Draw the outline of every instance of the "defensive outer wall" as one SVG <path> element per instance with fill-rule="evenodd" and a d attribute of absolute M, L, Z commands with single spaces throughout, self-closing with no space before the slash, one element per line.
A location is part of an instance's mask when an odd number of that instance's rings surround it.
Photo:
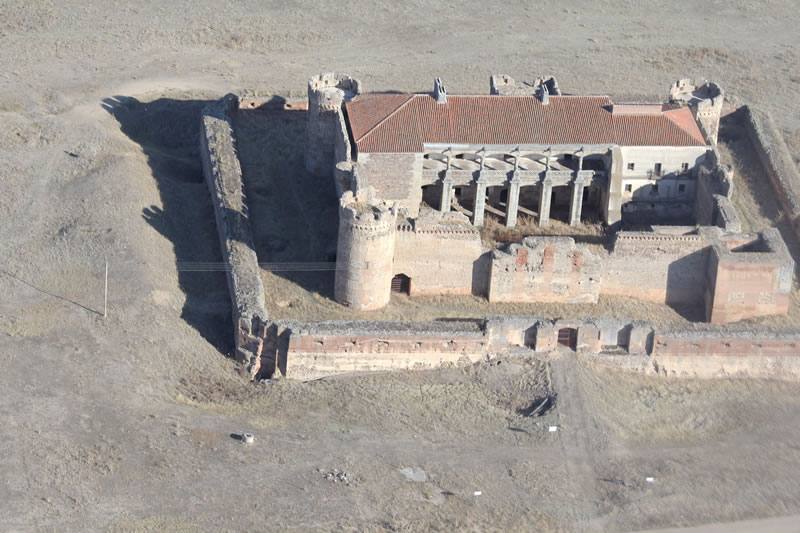
<path fill-rule="evenodd" d="M 551 320 L 528 317 L 492 317 L 482 320 L 415 322 L 342 321 L 304 323 L 269 320 L 248 220 L 242 173 L 237 156 L 231 116 L 241 104 L 235 95 L 229 95 L 205 108 L 202 117 L 201 145 L 203 169 L 211 194 L 223 256 L 227 268 L 237 360 L 245 366 L 251 376 L 279 374 L 296 379 L 311 379 L 351 372 L 425 368 L 472 362 L 510 351 L 531 354 L 547 354 L 560 349 L 559 340 L 566 331 L 572 339 L 572 350 L 593 356 L 594 362 L 657 375 L 686 375 L 705 377 L 739 375 L 800 379 L 800 332 L 775 332 L 763 327 L 744 329 L 706 324 L 682 329 L 656 329 L 649 324 L 635 321 L 591 319 L 576 321 Z M 746 128 L 796 233 L 800 216 L 800 179 L 781 136 L 768 116 L 743 107 Z M 703 183 L 707 190 L 697 208 L 698 222 L 739 232 L 739 223 L 730 200 L 732 184 L 724 169 L 713 162 Z M 391 215 L 392 208 L 384 205 L 374 220 Z M 350 215 L 356 215 L 347 202 L 341 206 Z"/>
<path fill-rule="evenodd" d="M 239 106 L 238 96 L 230 94 L 206 107 L 202 113 L 202 124 L 200 141 L 203 172 L 210 191 L 223 258 L 226 265 L 227 279 L 232 308 L 236 357 L 245 367 L 250 376 L 255 377 L 259 372 L 262 352 L 269 322 L 265 304 L 264 291 L 248 218 L 241 166 L 237 155 L 231 115 Z"/>
<path fill-rule="evenodd" d="M 567 331 L 574 336 L 574 349 L 603 364 L 652 374 L 709 377 L 743 374 L 779 378 L 800 378 L 800 333 L 778 333 L 762 329 L 732 330 L 716 327 L 698 329 L 656 330 L 649 323 L 612 320 L 551 320 L 528 317 L 494 317 L 475 321 L 390 322 L 366 321 L 331 321 L 314 323 L 278 322 L 276 328 L 279 338 L 275 355 L 281 373 L 295 379 L 309 380 L 345 373 L 433 368 L 445 365 L 462 365 L 510 352 L 523 355 L 543 355 L 570 349 L 559 345 L 560 333 Z"/>

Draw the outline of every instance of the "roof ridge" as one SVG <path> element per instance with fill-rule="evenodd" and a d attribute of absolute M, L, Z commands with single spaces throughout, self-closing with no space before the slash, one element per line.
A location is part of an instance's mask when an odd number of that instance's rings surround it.
<path fill-rule="evenodd" d="M 674 109 L 670 109 L 662 112 L 663 116 L 683 133 L 692 139 L 700 141 L 704 144 L 707 142 L 703 135 L 701 130 L 694 115 L 690 110 L 688 113 L 692 119 L 693 131 L 690 131 L 685 128 L 685 125 L 680 123 L 676 118 L 677 115 L 681 113 L 687 113 L 684 109 L 690 109 L 687 107 L 679 107 Z"/>
<path fill-rule="evenodd" d="M 367 131 L 363 134 L 357 139 L 354 141 L 357 143 L 361 141 L 383 124 L 390 118 L 396 114 L 399 110 L 406 106 L 409 102 L 413 100 L 416 95 L 412 93 L 409 97 L 390 113 L 388 114 Z"/>

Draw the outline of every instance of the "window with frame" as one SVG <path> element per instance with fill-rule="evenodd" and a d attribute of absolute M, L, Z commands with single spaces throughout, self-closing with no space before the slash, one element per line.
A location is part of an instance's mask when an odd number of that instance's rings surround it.
<path fill-rule="evenodd" d="M 632 192 L 632 184 L 626 184 L 625 187 L 625 192 L 630 193 Z"/>
<path fill-rule="evenodd" d="M 635 163 L 631 162 L 627 164 L 627 169 L 630 170 L 634 170 L 635 168 Z"/>

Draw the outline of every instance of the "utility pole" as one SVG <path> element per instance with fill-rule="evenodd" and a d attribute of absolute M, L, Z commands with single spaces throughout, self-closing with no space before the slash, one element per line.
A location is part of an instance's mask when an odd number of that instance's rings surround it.
<path fill-rule="evenodd" d="M 108 291 L 108 261 L 105 257 L 105 264 L 104 287 L 104 297 L 103 318 L 105 319 L 107 316 Z"/>

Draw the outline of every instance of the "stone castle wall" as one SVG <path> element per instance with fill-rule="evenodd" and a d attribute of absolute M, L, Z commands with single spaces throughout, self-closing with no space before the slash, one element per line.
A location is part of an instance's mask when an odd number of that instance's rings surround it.
<path fill-rule="evenodd" d="M 671 304 L 701 304 L 706 283 L 707 249 L 710 243 L 705 236 L 699 233 L 692 227 L 663 227 L 660 232 L 620 232 L 616 235 L 613 250 L 604 261 L 603 279 L 601 294 L 623 296 Z"/>
<path fill-rule="evenodd" d="M 223 259 L 228 266 L 227 279 L 232 308 L 236 357 L 253 377 L 258 373 L 269 319 L 266 309 L 264 291 L 247 214 L 246 199 L 241 167 L 237 155 L 231 116 L 239 107 L 238 97 L 230 94 L 203 109 L 200 143 L 203 173 L 211 195 Z"/>
<path fill-rule="evenodd" d="M 479 231 L 462 215 L 456 212 L 443 215 L 437 211 L 427 211 L 419 219 L 398 225 L 394 255 L 394 274 L 404 274 L 411 278 L 410 291 L 411 296 L 446 294 L 483 294 L 485 271 L 483 257 L 486 253 L 482 245 Z"/>
<path fill-rule="evenodd" d="M 567 237 L 528 237 L 519 244 L 511 244 L 501 249 L 496 249 L 492 253 L 488 298 L 490 302 L 553 302 L 576 303 L 597 303 L 600 290 L 602 266 L 599 259 L 586 248 L 576 246 L 574 239 Z"/>
<path fill-rule="evenodd" d="M 683 375 L 709 377 L 737 374 L 764 377 L 800 377 L 800 334 L 759 330 L 733 332 L 713 326 L 703 330 L 683 329 L 661 331 L 644 322 L 591 320 L 549 320 L 532 317 L 503 316 L 478 321 L 418 322 L 334 321 L 311 324 L 291 323 L 280 326 L 285 333 L 283 352 L 279 357 L 287 378 L 304 380 L 355 372 L 422 369 L 471 363 L 499 353 L 525 349 L 541 354 L 570 349 L 558 344 L 559 331 L 567 328 L 576 330 L 576 351 L 596 357 L 595 362 L 662 375 Z M 791 370 L 788 376 L 781 372 Z"/>
<path fill-rule="evenodd" d="M 311 78 L 308 83 L 308 103 L 305 160 L 306 169 L 313 174 L 322 177 L 331 177 L 337 163 L 342 160 L 344 151 L 349 152 L 349 148 L 340 143 L 348 135 L 341 136 L 343 124 L 341 108 L 345 102 L 361 92 L 360 81 L 350 77 L 333 73 L 326 73 Z"/>
<path fill-rule="evenodd" d="M 731 168 L 720 165 L 718 152 L 714 149 L 703 164 L 698 167 L 696 183 L 697 182 L 694 206 L 694 212 L 695 220 L 698 225 L 716 226 L 728 231 L 737 233 L 741 231 L 741 222 L 737 212 L 731 200 L 733 193 L 733 173 Z"/>
<path fill-rule="evenodd" d="M 287 378 L 310 379 L 345 373 L 372 371 L 425 369 L 448 365 L 473 363 L 485 357 L 488 351 L 488 339 L 475 323 L 388 323 L 361 321 L 291 326 L 285 367 Z"/>
<path fill-rule="evenodd" d="M 708 320 L 713 323 L 721 324 L 758 316 L 775 315 L 788 313 L 793 280 L 794 262 L 778 231 L 772 227 L 756 235 L 744 235 L 724 236 L 710 249 L 706 295 L 706 305 Z"/>
<path fill-rule="evenodd" d="M 777 199 L 780 203 L 786 217 L 791 221 L 795 233 L 800 239 L 800 172 L 793 160 L 782 134 L 775 125 L 770 115 L 763 111 L 745 106 L 738 111 L 743 115 L 745 128 L 773 188 Z"/>

